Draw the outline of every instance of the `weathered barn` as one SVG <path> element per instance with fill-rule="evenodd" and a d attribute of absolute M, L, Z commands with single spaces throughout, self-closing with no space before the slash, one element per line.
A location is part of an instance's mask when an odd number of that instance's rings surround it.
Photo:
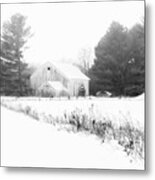
<path fill-rule="evenodd" d="M 30 79 L 32 89 L 33 89 L 36 95 L 43 96 L 46 94 L 46 96 L 68 96 L 76 96 L 80 95 L 80 91 L 81 89 L 85 90 L 83 95 L 88 96 L 89 94 L 89 78 L 85 75 L 76 67 L 70 64 L 62 63 L 47 62 L 36 70 L 32 75 Z"/>

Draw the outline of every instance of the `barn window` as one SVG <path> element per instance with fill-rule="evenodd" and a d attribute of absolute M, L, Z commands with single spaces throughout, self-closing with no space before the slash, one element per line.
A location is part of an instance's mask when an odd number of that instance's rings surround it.
<path fill-rule="evenodd" d="M 50 71 L 50 67 L 48 67 L 47 70 Z"/>

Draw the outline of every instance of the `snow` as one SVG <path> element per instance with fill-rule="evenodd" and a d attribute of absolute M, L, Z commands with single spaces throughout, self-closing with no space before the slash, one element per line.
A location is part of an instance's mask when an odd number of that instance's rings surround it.
<path fill-rule="evenodd" d="M 111 143 L 103 143 L 94 135 L 89 135 L 81 133 L 70 133 L 63 130 L 59 131 L 53 126 L 47 123 L 42 122 L 32 119 L 24 114 L 9 110 L 1 106 L 1 166 L 32 167 L 52 167 L 59 168 L 87 168 L 116 169 L 137 169 L 144 170 L 144 161 L 133 161 L 122 151 L 122 147 L 118 145 L 115 141 L 111 141 Z M 48 107 L 46 106 L 44 109 Z"/>
<path fill-rule="evenodd" d="M 48 81 L 47 84 L 48 84 L 53 88 L 58 91 L 58 92 L 63 90 L 67 91 L 67 89 L 63 86 L 61 82 L 57 81 Z"/>
<path fill-rule="evenodd" d="M 104 118 L 109 119 L 116 125 L 128 121 L 133 124 L 133 126 L 143 129 L 144 129 L 144 125 L 145 121 L 144 117 L 144 99 L 142 98 L 120 98 L 122 99 L 116 98 L 95 98 L 95 97 L 91 99 L 87 98 L 72 98 L 69 100 L 66 98 L 39 98 L 33 97 L 27 98 L 17 98 L 19 99 L 11 98 L 3 98 L 2 96 L 2 102 L 4 99 L 4 102 L 9 104 L 9 106 L 13 106 L 14 107 L 19 106 L 24 107 L 29 106 L 34 110 L 40 113 L 43 113 L 48 115 L 50 114 L 54 117 L 61 117 L 66 113 L 70 113 L 75 110 L 77 109 L 81 111 L 83 112 L 81 113 L 89 114 L 96 117 L 95 119 L 99 119 L 100 120 Z"/>
<path fill-rule="evenodd" d="M 69 79 L 78 79 L 89 80 L 89 78 L 81 72 L 78 68 L 79 67 L 77 67 L 73 65 L 68 63 L 53 62 L 50 64 L 53 64 L 55 68 L 59 70 L 60 72 L 64 74 L 64 76 L 68 78 Z"/>

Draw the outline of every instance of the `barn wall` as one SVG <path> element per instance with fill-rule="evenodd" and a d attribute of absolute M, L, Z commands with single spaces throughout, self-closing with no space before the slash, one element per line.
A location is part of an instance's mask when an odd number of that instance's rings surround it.
<path fill-rule="evenodd" d="M 34 89 L 35 89 L 39 88 L 42 84 L 48 81 L 60 81 L 67 89 L 68 85 L 68 80 L 64 77 L 55 69 L 49 65 L 47 65 L 39 69 L 32 75 L 30 79 L 31 83 L 31 87 Z M 48 67 L 50 67 L 50 70 L 48 70 Z"/>
<path fill-rule="evenodd" d="M 71 96 L 78 96 L 79 90 L 80 85 L 83 84 L 85 88 L 86 92 L 85 95 L 88 96 L 89 94 L 89 81 L 88 80 L 84 80 L 78 79 L 80 80 L 70 80 L 69 82 L 68 89 L 69 91 Z"/>
<path fill-rule="evenodd" d="M 85 79 L 84 84 L 86 91 L 86 96 L 89 96 L 89 81 L 86 81 Z"/>
<path fill-rule="evenodd" d="M 33 89 L 37 89 L 44 83 L 51 80 L 52 79 L 50 75 L 49 77 L 48 71 L 47 73 L 46 68 L 43 67 L 43 68 L 38 69 L 31 77 L 30 82 L 31 80 L 31 86 Z"/>
<path fill-rule="evenodd" d="M 68 88 L 68 82 L 69 80 L 60 74 L 56 69 L 52 68 L 51 72 L 51 76 L 53 81 L 60 81 L 62 83 L 64 87 Z"/>

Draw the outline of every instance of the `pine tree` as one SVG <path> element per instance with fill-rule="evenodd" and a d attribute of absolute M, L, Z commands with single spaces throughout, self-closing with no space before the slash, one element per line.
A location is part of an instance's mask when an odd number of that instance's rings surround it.
<path fill-rule="evenodd" d="M 3 24 L 2 39 L 2 44 L 1 44 L 3 56 L 11 61 L 11 63 L 6 63 L 4 68 L 3 66 L 3 81 L 5 81 L 5 84 L 6 94 L 13 95 L 22 95 L 25 85 L 25 80 L 23 76 L 22 77 L 22 72 L 26 67 L 26 63 L 23 62 L 23 51 L 26 43 L 28 39 L 31 35 L 30 31 L 30 27 L 26 27 L 26 17 L 20 14 L 15 14 L 7 21 Z"/>
<path fill-rule="evenodd" d="M 93 87 L 93 93 L 99 91 L 103 91 L 101 92 L 107 91 L 111 92 L 114 96 L 131 95 L 138 95 L 144 91 L 144 45 L 143 38 L 144 40 L 144 35 L 142 31 L 143 27 L 140 31 L 138 26 L 133 27 L 130 31 L 126 28 L 116 22 L 113 22 L 110 27 L 106 34 L 99 42 L 95 50 L 96 60 L 95 58 L 94 64 L 89 72 L 90 77 L 92 80 L 90 85 Z"/>
<path fill-rule="evenodd" d="M 136 24 L 129 32 L 129 37 L 130 47 L 129 52 L 130 50 L 129 58 L 131 59 L 130 64 L 130 69 L 128 68 L 126 73 L 125 86 L 125 93 L 128 95 L 137 95 L 143 93 L 145 90 L 145 53 L 144 34 L 144 26 L 141 24 Z"/>

